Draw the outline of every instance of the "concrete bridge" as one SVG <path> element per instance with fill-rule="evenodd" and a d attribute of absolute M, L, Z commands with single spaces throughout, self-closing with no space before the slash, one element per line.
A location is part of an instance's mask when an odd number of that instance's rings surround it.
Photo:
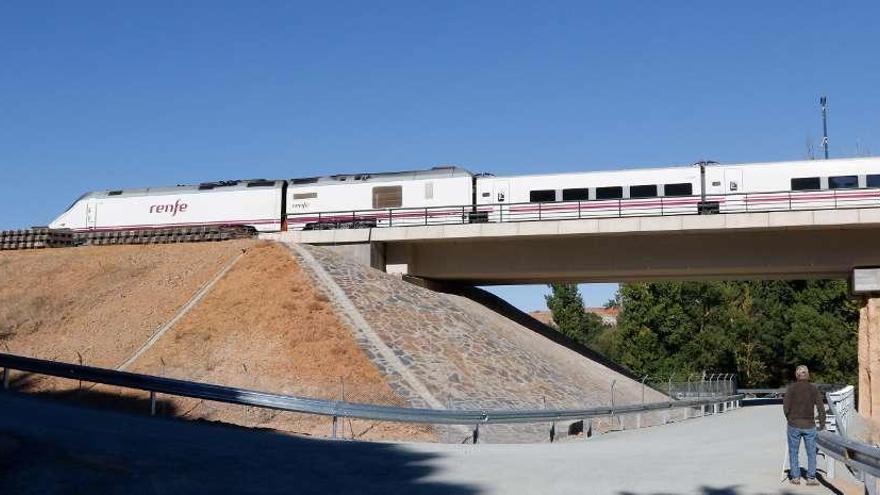
<path fill-rule="evenodd" d="M 703 279 L 807 278 L 849 278 L 854 267 L 880 266 L 880 207 L 831 210 L 731 213 L 727 214 L 549 220 L 521 222 L 414 226 L 342 230 L 294 231 L 264 236 L 276 240 L 332 246 L 376 268 L 424 278 L 487 285 L 570 281 L 581 282 Z"/>

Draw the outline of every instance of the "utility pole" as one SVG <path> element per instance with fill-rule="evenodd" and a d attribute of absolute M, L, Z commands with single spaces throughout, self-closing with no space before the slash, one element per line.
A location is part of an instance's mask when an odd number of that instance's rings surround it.
<path fill-rule="evenodd" d="M 821 96 L 820 99 L 821 110 L 822 114 L 823 132 L 822 146 L 824 151 L 824 158 L 827 160 L 829 157 L 828 148 L 829 140 L 828 142 L 827 125 L 827 100 L 826 96 Z"/>

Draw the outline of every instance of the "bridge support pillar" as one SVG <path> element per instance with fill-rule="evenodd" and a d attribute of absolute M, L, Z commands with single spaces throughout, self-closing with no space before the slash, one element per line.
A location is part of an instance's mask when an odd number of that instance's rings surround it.
<path fill-rule="evenodd" d="M 859 400 L 858 409 L 861 414 L 868 418 L 880 418 L 880 297 L 864 297 L 860 313 L 858 344 L 859 378 Z"/>
<path fill-rule="evenodd" d="M 880 418 L 880 268 L 857 268 L 853 270 L 850 285 L 852 293 L 862 298 L 860 313 L 858 341 L 859 387 L 858 412 L 866 418 Z"/>

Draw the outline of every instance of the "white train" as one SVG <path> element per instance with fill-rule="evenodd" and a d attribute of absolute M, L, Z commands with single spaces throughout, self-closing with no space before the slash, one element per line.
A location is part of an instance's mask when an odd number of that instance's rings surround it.
<path fill-rule="evenodd" d="M 499 177 L 488 174 L 473 174 L 459 167 L 437 167 L 423 171 L 351 174 L 284 180 L 247 180 L 204 183 L 200 185 L 93 192 L 82 196 L 49 225 L 53 228 L 68 228 L 76 231 L 145 229 L 205 225 L 247 225 L 261 231 L 489 222 L 641 215 L 682 214 L 880 206 L 880 158 L 842 159 L 725 165 L 703 162 L 691 166 Z"/>

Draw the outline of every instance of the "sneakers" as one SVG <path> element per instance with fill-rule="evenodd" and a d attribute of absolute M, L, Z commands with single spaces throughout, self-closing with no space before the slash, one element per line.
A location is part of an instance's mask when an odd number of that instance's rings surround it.
<path fill-rule="evenodd" d="M 817 479 L 815 478 L 808 478 L 806 482 L 806 485 L 811 486 L 815 486 L 819 485 L 819 483 Z"/>
<path fill-rule="evenodd" d="M 799 485 L 800 483 L 800 479 L 798 478 L 789 478 L 789 482 L 794 485 Z"/>

